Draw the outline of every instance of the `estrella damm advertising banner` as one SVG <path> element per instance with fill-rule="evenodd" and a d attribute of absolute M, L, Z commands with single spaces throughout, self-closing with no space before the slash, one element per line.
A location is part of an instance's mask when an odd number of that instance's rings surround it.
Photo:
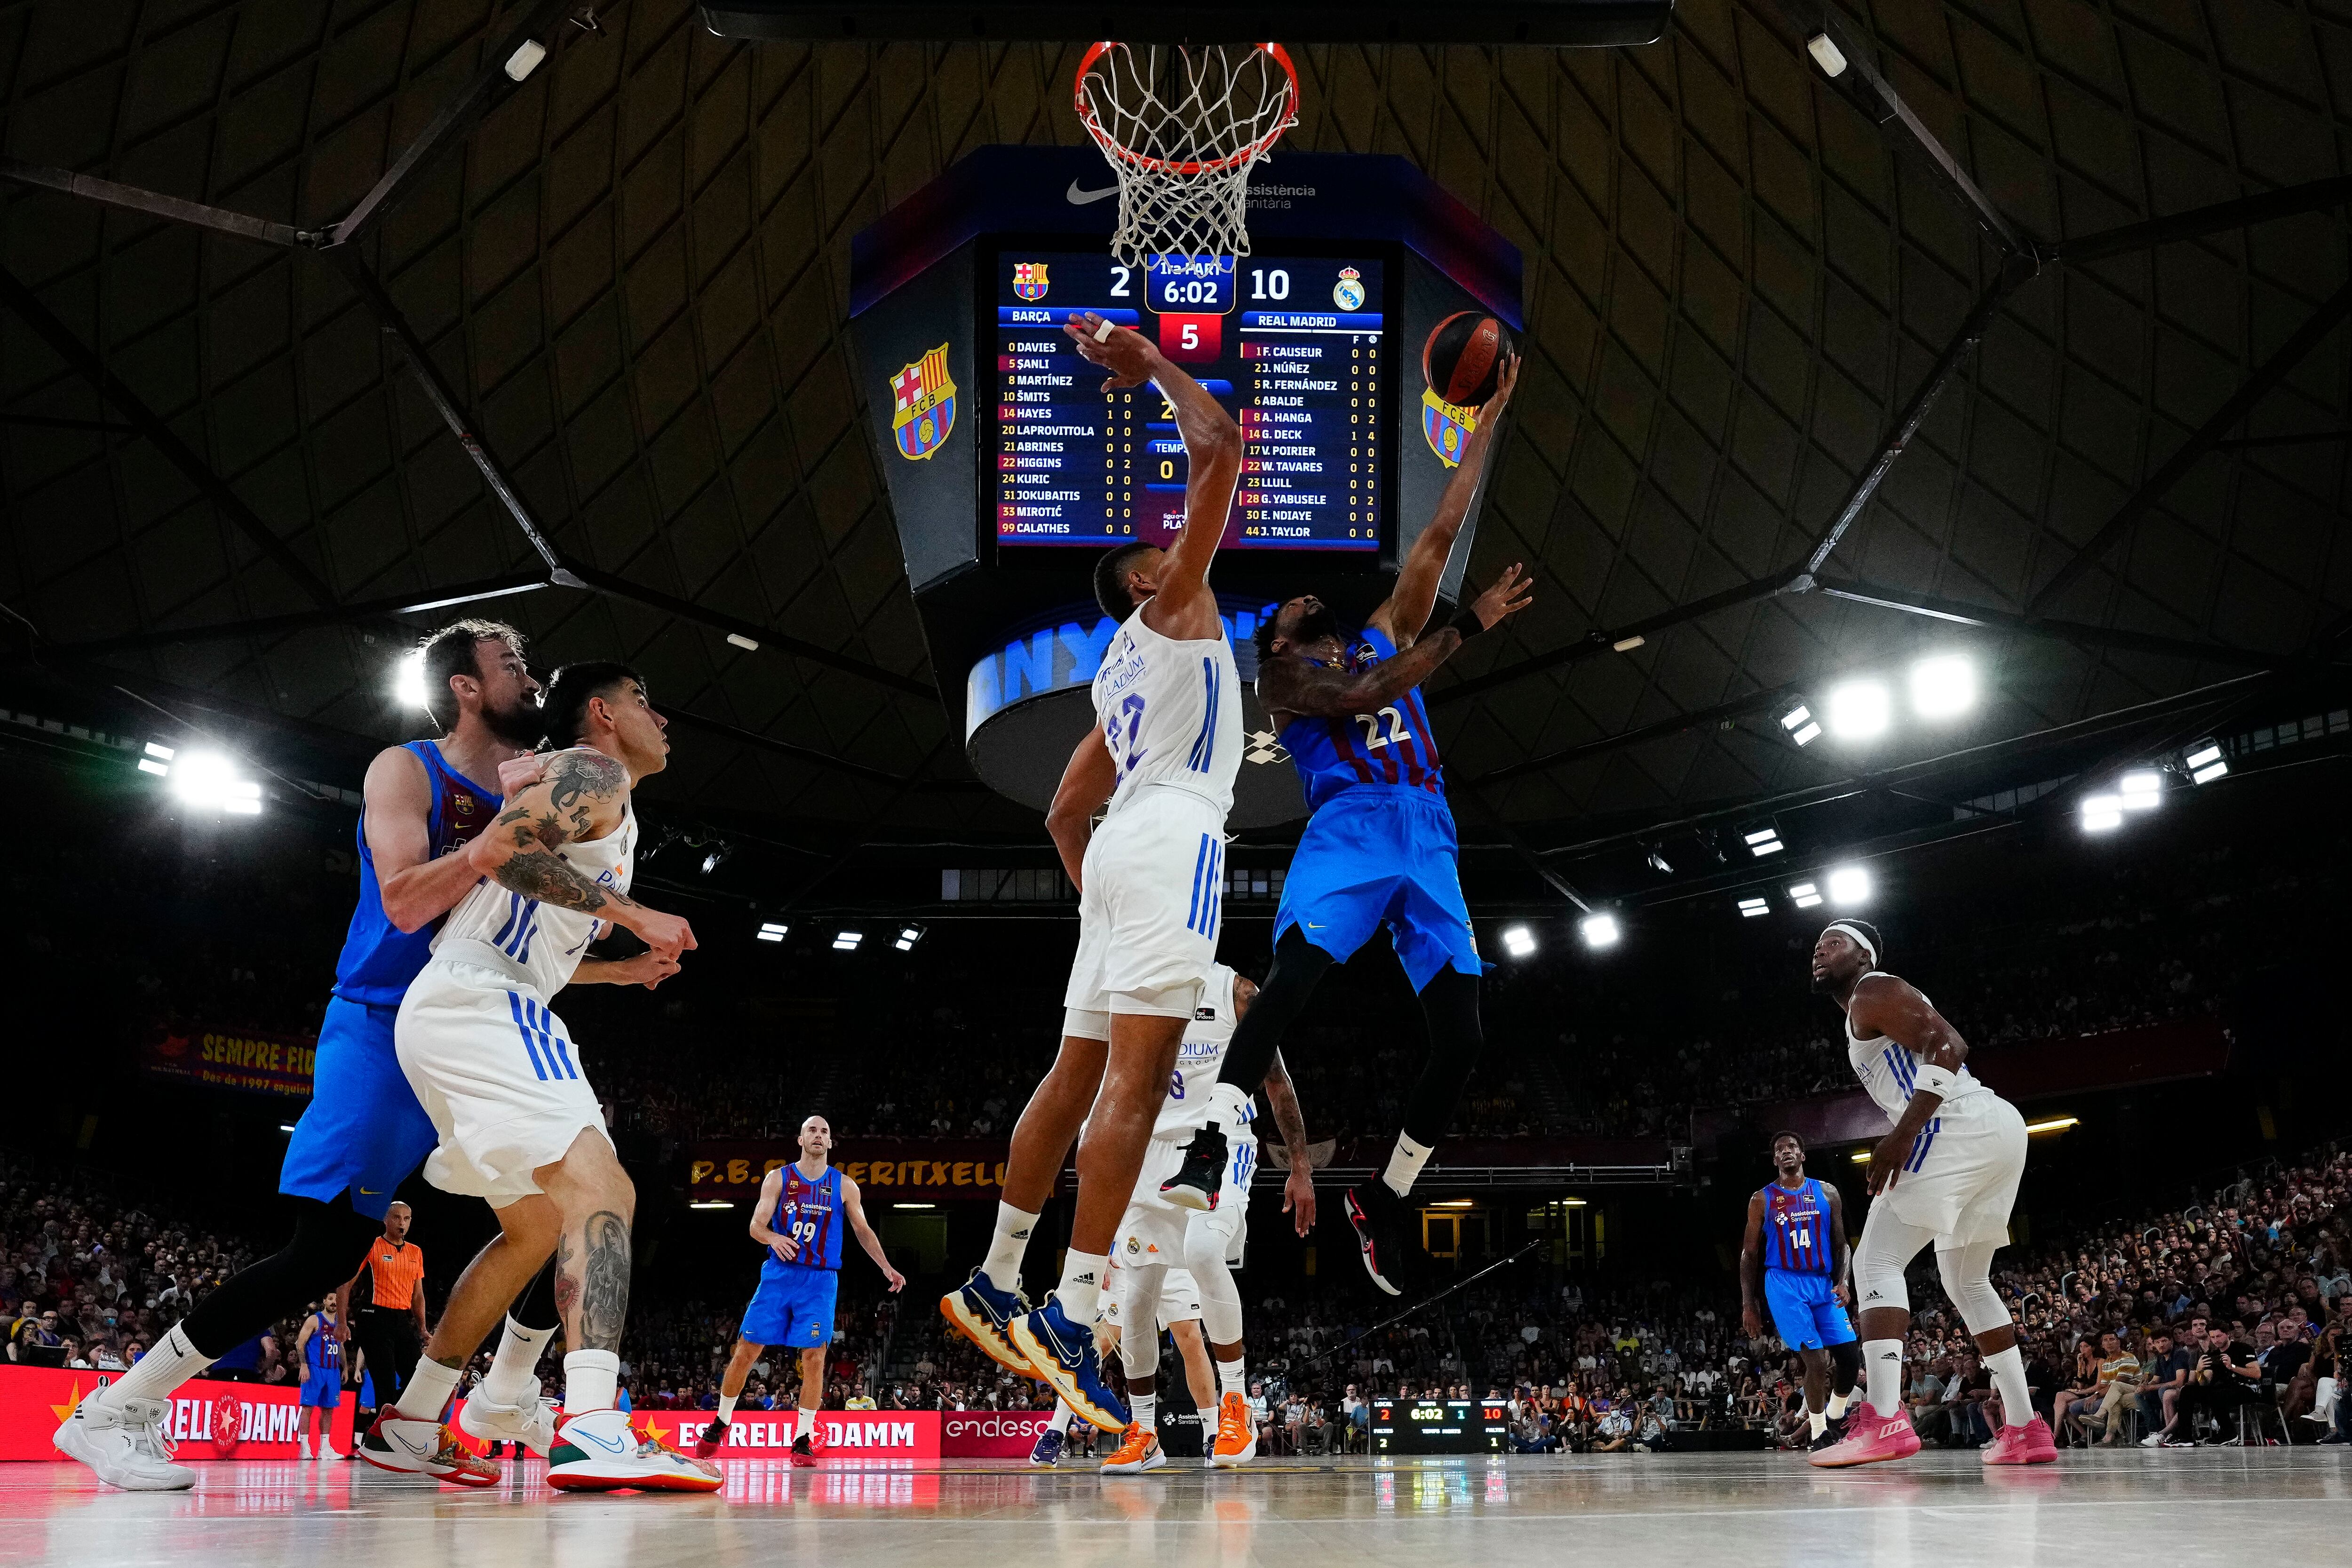
<path fill-rule="evenodd" d="M 208 1028 L 166 1027 L 141 1049 L 142 1067 L 152 1076 L 210 1087 L 306 1099 L 312 1093 L 317 1036 Z"/>
<path fill-rule="evenodd" d="M 995 1200 L 1000 1196 L 1010 1141 L 1000 1139 L 909 1139 L 851 1137 L 837 1143 L 831 1161 L 863 1189 L 866 1201 L 910 1201 Z M 767 1173 L 800 1157 L 796 1143 L 781 1138 L 706 1141 L 689 1146 L 689 1199 L 750 1199 L 755 1197 Z"/>

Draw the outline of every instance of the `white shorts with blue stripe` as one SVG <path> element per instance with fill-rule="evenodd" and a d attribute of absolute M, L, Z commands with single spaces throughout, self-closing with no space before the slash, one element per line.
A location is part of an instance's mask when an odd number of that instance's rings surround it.
<path fill-rule="evenodd" d="M 2011 1103 L 1982 1088 L 1943 1105 L 1918 1135 L 1892 1187 L 1873 1200 L 1864 1232 L 1879 1215 L 1932 1235 L 1938 1251 L 1985 1241 L 2004 1242 L 2026 1158 L 2027 1138 L 2022 1116 Z"/>
<path fill-rule="evenodd" d="M 1078 947 L 1064 1004 L 1075 1015 L 1131 1014 L 1192 1019 L 1215 956 L 1225 873 L 1224 812 L 1215 802 L 1172 785 L 1146 785 L 1115 809 L 1094 832 L 1082 864 Z M 1087 1031 L 1090 1024 L 1079 1020 L 1072 1027 Z"/>
<path fill-rule="evenodd" d="M 497 961 L 496 950 L 474 942 L 447 942 L 409 987 L 397 1015 L 394 1034 L 400 1067 L 440 1138 L 423 1167 L 428 1182 L 445 1191 L 484 1197 L 496 1208 L 541 1192 L 533 1173 L 563 1158 L 582 1131 L 592 1129 L 610 1140 L 600 1105 L 584 1075 L 579 1052 L 562 1020 L 545 1004 L 522 971 Z"/>

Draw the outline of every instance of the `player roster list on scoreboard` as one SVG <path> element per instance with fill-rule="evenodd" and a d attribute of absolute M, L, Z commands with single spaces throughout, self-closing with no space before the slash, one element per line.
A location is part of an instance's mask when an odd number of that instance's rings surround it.
<path fill-rule="evenodd" d="M 1072 313 L 1087 311 L 1142 332 L 1235 416 L 1244 437 L 1244 467 L 1222 547 L 1378 551 L 1390 456 L 1381 408 L 1383 391 L 1383 264 L 1378 258 L 1153 257 L 1133 268 L 1098 253 L 1003 250 L 996 264 L 993 507 L 999 544 L 1101 546 L 1134 539 L 1166 545 L 1181 527 L 1188 461 L 1170 404 L 1153 385 L 1104 394 L 1105 371 L 1085 361 L 1062 328 Z"/>

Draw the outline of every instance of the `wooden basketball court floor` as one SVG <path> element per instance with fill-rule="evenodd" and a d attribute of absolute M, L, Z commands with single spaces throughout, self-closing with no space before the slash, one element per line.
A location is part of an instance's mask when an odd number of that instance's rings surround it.
<path fill-rule="evenodd" d="M 2168 1564 L 2352 1563 L 2352 1455 L 2338 1447 L 2065 1454 L 2055 1467 L 1986 1472 L 1972 1453 L 1929 1452 L 1899 1465 L 1822 1473 L 1785 1454 L 1266 1462 L 1240 1473 L 1209 1473 L 1186 1461 L 1141 1478 L 1105 1478 L 1076 1467 L 1043 1473 L 1006 1460 L 890 1468 L 862 1460 L 799 1470 L 772 1460 L 737 1461 L 719 1496 L 562 1496 L 546 1489 L 537 1463 L 511 1468 L 504 1487 L 476 1491 L 417 1486 L 338 1463 L 205 1462 L 196 1489 L 173 1495 L 112 1492 L 70 1464 L 0 1464 L 0 1563 L 57 1563 L 86 1568 L 501 1568 L 541 1563 L 554 1568 L 763 1568 L 785 1558 L 844 1568 L 1181 1563 L 1226 1567 L 1411 1563 L 1413 1568 L 1515 1568 L 1553 1561 L 1906 1565 L 2081 1563 L 2121 1558 Z"/>

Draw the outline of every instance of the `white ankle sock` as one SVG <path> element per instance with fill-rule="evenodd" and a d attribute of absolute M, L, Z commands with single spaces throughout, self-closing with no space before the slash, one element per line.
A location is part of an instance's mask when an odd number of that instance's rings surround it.
<path fill-rule="evenodd" d="M 1051 1422 L 1051 1430 L 1066 1431 L 1071 1422 L 1076 1419 L 1076 1413 L 1066 1399 L 1057 1398 Z"/>
<path fill-rule="evenodd" d="M 491 1367 L 479 1384 L 482 1394 L 493 1403 L 509 1407 L 518 1406 L 540 1393 L 536 1376 L 538 1363 L 555 1331 L 552 1327 L 541 1330 L 525 1328 L 510 1315 L 506 1318 Z"/>
<path fill-rule="evenodd" d="M 1898 1339 L 1866 1341 L 1863 1346 L 1866 1380 L 1865 1398 L 1876 1415 L 1884 1418 L 1893 1415 L 1901 1406 L 1903 1342 Z"/>
<path fill-rule="evenodd" d="M 716 1416 L 720 1423 L 730 1420 L 739 1402 L 740 1394 L 730 1394 L 722 1393 L 719 1398 Z"/>
<path fill-rule="evenodd" d="M 1156 1393 L 1149 1394 L 1130 1394 L 1129 1401 L 1133 1423 L 1148 1436 L 1156 1435 L 1156 1417 L 1157 1397 Z"/>
<path fill-rule="evenodd" d="M 1853 1392 L 1849 1390 L 1844 1394 L 1832 1393 L 1827 1401 L 1826 1414 L 1827 1419 L 1835 1420 L 1843 1416 L 1851 1400 Z"/>
<path fill-rule="evenodd" d="M 1239 1394 L 1246 1396 L 1247 1391 L 1245 1369 L 1245 1358 L 1236 1358 L 1231 1362 L 1217 1361 L 1216 1365 L 1220 1398 L 1226 1394 Z"/>
<path fill-rule="evenodd" d="M 92 1394 L 89 1400 L 103 1408 L 112 1408 L 130 1399 L 163 1399 L 210 1365 L 215 1358 L 200 1354 L 187 1339 L 184 1325 L 174 1325 L 131 1369 L 103 1390 Z"/>
<path fill-rule="evenodd" d="M 1984 1358 L 1984 1364 L 2001 1399 L 2004 1425 L 2023 1427 L 2035 1418 L 2029 1384 L 2024 1372 L 2021 1349 L 2015 1344 Z"/>
<path fill-rule="evenodd" d="M 1066 1252 L 1064 1271 L 1056 1290 L 1063 1312 L 1074 1325 L 1085 1330 L 1092 1325 L 1098 1307 L 1101 1280 L 1107 1271 L 1108 1255 L 1083 1254 L 1074 1248 Z"/>
<path fill-rule="evenodd" d="M 608 1351 L 584 1350 L 569 1352 L 564 1358 L 565 1388 L 562 1403 L 567 1418 L 611 1408 L 615 1405 L 619 1363 L 617 1353 Z"/>
<path fill-rule="evenodd" d="M 1433 1146 L 1420 1144 L 1400 1132 L 1382 1176 L 1384 1183 L 1399 1196 L 1407 1195 L 1433 1150 Z"/>
<path fill-rule="evenodd" d="M 1817 1439 L 1823 1436 L 1826 1430 L 1830 1417 L 1825 1411 L 1813 1411 L 1808 1410 L 1808 1417 L 1811 1437 Z"/>
<path fill-rule="evenodd" d="M 1023 1259 L 1039 1215 L 1020 1210 L 1000 1200 L 991 1247 L 981 1270 L 993 1287 L 1003 1290 L 1013 1290 L 1018 1288 Z"/>
<path fill-rule="evenodd" d="M 394 1408 L 403 1416 L 438 1423 L 454 1392 L 462 1369 L 443 1364 L 427 1356 L 420 1359 L 409 1378 Z"/>

